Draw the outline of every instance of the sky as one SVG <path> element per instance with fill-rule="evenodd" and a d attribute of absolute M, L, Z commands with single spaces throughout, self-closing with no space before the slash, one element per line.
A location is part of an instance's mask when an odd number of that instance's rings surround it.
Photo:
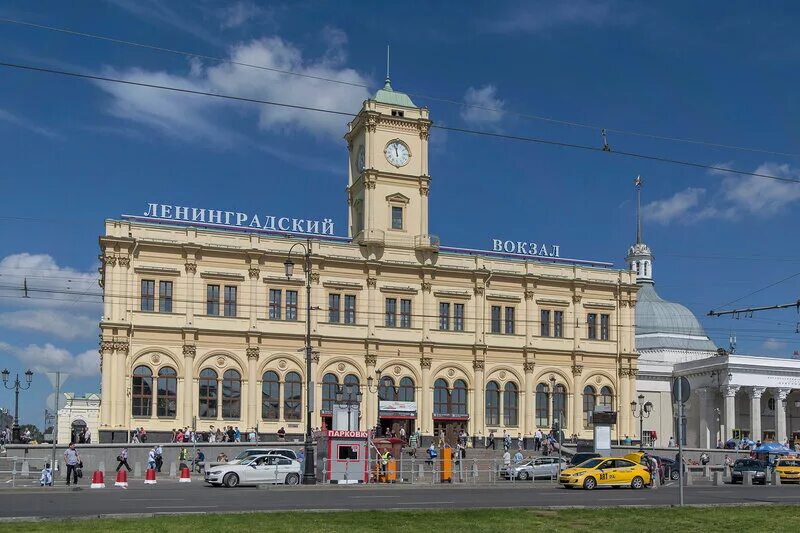
<path fill-rule="evenodd" d="M 800 252 L 796 235 L 800 184 L 624 156 L 621 151 L 800 180 L 799 40 L 795 39 L 800 7 L 787 2 L 636 2 L 600 0 L 393 3 L 122 0 L 7 0 L 0 8 L 0 17 L 228 60 L 224 62 L 72 35 L 0 21 L 0 62 L 25 65 L 354 113 L 384 83 L 387 45 L 391 47 L 391 84 L 428 108 L 435 125 L 602 148 L 605 127 L 610 153 L 436 129 L 430 137 L 430 229 L 446 245 L 490 250 L 493 238 L 559 244 L 562 257 L 610 261 L 620 268 L 635 237 L 635 176 L 643 176 L 643 237 L 655 254 L 654 275 L 660 296 L 689 306 L 719 347 L 736 334 L 738 353 L 789 357 L 800 348 L 796 310 L 770 311 L 739 319 L 706 317 L 710 309 L 794 302 L 800 295 Z M 99 241 L 104 219 L 146 212 L 148 202 L 334 220 L 337 235 L 346 235 L 346 117 L 0 67 L 0 365 L 13 373 L 34 370 L 32 389 L 21 394 L 21 419 L 41 425 L 53 388 L 44 373 L 60 369 L 71 373 L 62 389 L 80 394 L 99 391 L 98 324 L 101 308 L 97 293 Z M 32 288 L 58 290 L 22 299 L 24 281 Z M 13 408 L 13 392 L 0 389 L 0 407 Z M 233 64 L 229 61 L 295 72 L 297 76 Z"/>

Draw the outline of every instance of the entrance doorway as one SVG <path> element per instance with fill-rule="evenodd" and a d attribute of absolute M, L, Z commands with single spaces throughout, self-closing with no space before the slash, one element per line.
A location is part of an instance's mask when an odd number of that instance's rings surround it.
<path fill-rule="evenodd" d="M 85 421 L 78 419 L 73 422 L 71 426 L 71 438 L 69 442 L 79 444 L 85 444 L 85 436 L 87 425 Z"/>
<path fill-rule="evenodd" d="M 463 430 L 466 432 L 467 428 L 467 421 L 459 421 L 434 419 L 434 437 L 437 442 L 446 442 L 452 447 L 457 446 L 459 433 Z"/>
<path fill-rule="evenodd" d="M 381 428 L 381 436 L 389 437 L 391 436 L 400 438 L 401 433 L 401 429 L 404 430 L 404 434 L 406 439 L 415 431 L 415 418 L 386 418 L 382 417 L 380 420 Z"/>

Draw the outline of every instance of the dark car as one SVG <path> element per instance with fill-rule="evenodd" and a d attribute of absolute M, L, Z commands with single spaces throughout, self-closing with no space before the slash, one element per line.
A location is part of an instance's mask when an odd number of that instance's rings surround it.
<path fill-rule="evenodd" d="M 590 459 L 600 457 L 600 455 L 596 453 L 588 452 L 584 452 L 580 453 L 575 453 L 569 461 L 569 466 L 576 466 Z"/>
<path fill-rule="evenodd" d="M 767 479 L 767 467 L 763 462 L 753 459 L 739 459 L 735 461 L 732 470 L 732 475 L 731 479 L 732 483 L 743 483 L 744 472 L 752 472 L 752 479 L 753 483 L 758 483 L 766 485 Z"/>
<path fill-rule="evenodd" d="M 675 460 L 663 457 L 657 457 L 663 466 L 664 472 L 664 477 L 671 480 L 675 481 L 679 479 L 680 474 L 679 470 L 675 465 Z"/>

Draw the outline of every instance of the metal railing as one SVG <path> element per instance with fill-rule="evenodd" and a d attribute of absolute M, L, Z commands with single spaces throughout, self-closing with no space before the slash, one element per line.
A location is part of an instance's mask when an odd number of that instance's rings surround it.
<path fill-rule="evenodd" d="M 0 457 L 0 489 L 5 488 L 16 488 L 23 480 L 25 486 L 33 485 L 38 486 L 41 473 L 47 463 L 51 462 L 51 457 L 4 457 Z M 52 470 L 54 480 L 59 466 L 57 461 Z"/>

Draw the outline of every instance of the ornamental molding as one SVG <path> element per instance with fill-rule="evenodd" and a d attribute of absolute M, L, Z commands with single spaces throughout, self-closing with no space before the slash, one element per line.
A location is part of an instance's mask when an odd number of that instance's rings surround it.
<path fill-rule="evenodd" d="M 101 354 L 106 352 L 111 353 L 114 349 L 114 341 L 108 340 L 101 340 L 100 343 L 100 350 Z"/>
<path fill-rule="evenodd" d="M 130 266 L 130 257 L 125 256 L 127 257 L 122 257 L 118 258 L 120 266 L 126 267 L 126 268 Z"/>
<path fill-rule="evenodd" d="M 475 287 L 474 290 L 475 295 L 480 296 L 484 295 L 485 290 L 484 287 L 482 287 L 478 286 L 480 287 Z"/>
<path fill-rule="evenodd" d="M 184 266 L 187 274 L 195 274 L 197 270 L 197 264 L 194 262 L 186 262 Z"/>
<path fill-rule="evenodd" d="M 621 377 L 626 377 L 630 375 L 630 369 L 624 368 L 620 368 L 618 371 L 618 375 Z"/>
<path fill-rule="evenodd" d="M 533 290 L 525 290 L 524 293 L 524 297 L 526 301 L 530 301 L 534 298 L 534 294 L 535 295 Z"/>
<path fill-rule="evenodd" d="M 766 387 L 755 387 L 755 386 L 750 388 L 751 398 L 756 399 L 760 399 L 766 389 Z"/>
<path fill-rule="evenodd" d="M 721 389 L 722 394 L 727 397 L 732 397 L 736 395 L 736 393 L 740 390 L 740 386 L 736 385 L 728 385 L 726 386 L 722 386 Z"/>
<path fill-rule="evenodd" d="M 113 349 L 118 352 L 122 353 L 127 354 L 129 349 L 129 343 L 126 341 L 115 341 L 117 340 L 113 341 Z"/>
<path fill-rule="evenodd" d="M 368 277 L 366 281 L 368 289 L 369 288 L 375 288 L 377 284 L 377 278 L 375 277 Z"/>
<path fill-rule="evenodd" d="M 255 279 L 257 280 L 260 276 L 260 269 L 252 267 L 248 269 L 248 274 L 250 279 Z"/>
<path fill-rule="evenodd" d="M 377 363 L 377 358 L 376 354 L 365 354 L 365 364 L 368 366 L 372 366 L 374 367 Z"/>
<path fill-rule="evenodd" d="M 639 370 L 635 368 L 631 368 L 630 370 L 629 368 L 629 375 L 634 378 L 636 378 L 638 375 Z"/>
<path fill-rule="evenodd" d="M 473 363 L 473 369 L 476 370 L 484 370 L 485 366 L 485 361 L 483 360 L 474 360 Z"/>
<path fill-rule="evenodd" d="M 572 372 L 573 375 L 576 376 L 580 375 L 583 371 L 583 365 L 574 364 L 571 368 Z"/>
<path fill-rule="evenodd" d="M 319 361 L 320 357 L 319 352 L 312 352 L 312 356 L 311 358 L 313 363 L 319 363 Z"/>
<path fill-rule="evenodd" d="M 777 398 L 781 401 L 785 401 L 788 396 L 792 390 L 791 388 L 778 388 L 777 391 Z"/>
<path fill-rule="evenodd" d="M 572 295 L 572 299 L 573 303 L 580 303 L 582 299 L 582 296 L 577 294 Z"/>
<path fill-rule="evenodd" d="M 117 262 L 117 258 L 115 256 L 111 255 L 106 255 L 104 258 L 104 263 L 109 266 L 115 266 Z"/>
<path fill-rule="evenodd" d="M 523 365 L 523 369 L 525 373 L 532 373 L 534 372 L 535 364 L 534 362 L 524 362 Z"/>
<path fill-rule="evenodd" d="M 187 344 L 183 346 L 183 355 L 186 357 L 194 357 L 196 354 L 196 346 L 192 344 Z"/>
<path fill-rule="evenodd" d="M 161 357 L 159 353 L 154 353 L 150 355 L 150 360 L 152 364 L 157 365 L 161 362 Z"/>
<path fill-rule="evenodd" d="M 421 357 L 420 360 L 420 367 L 424 369 L 430 369 L 431 367 L 432 362 L 432 358 L 430 357 Z"/>
<path fill-rule="evenodd" d="M 432 284 L 429 282 L 423 281 L 421 285 L 421 287 L 422 291 L 430 293 L 432 289 Z"/>
<path fill-rule="evenodd" d="M 310 278 L 312 282 L 317 283 L 319 283 L 320 279 L 320 275 L 319 271 L 312 271 L 310 274 Z"/>
<path fill-rule="evenodd" d="M 253 346 L 255 347 L 248 347 L 246 350 L 246 354 L 248 359 L 252 359 L 256 360 L 259 358 L 260 350 L 258 346 Z"/>
<path fill-rule="evenodd" d="M 226 359 L 225 356 L 220 356 L 216 358 L 216 363 L 219 368 L 224 367 L 226 363 Z"/>

